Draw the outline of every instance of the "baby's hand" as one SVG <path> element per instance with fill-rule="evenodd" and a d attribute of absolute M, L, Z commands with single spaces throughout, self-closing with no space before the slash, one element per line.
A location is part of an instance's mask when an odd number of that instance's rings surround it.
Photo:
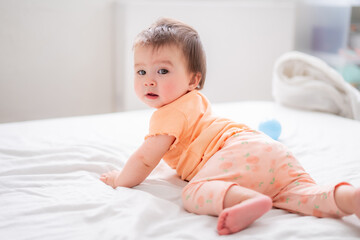
<path fill-rule="evenodd" d="M 114 170 L 109 172 L 108 172 L 101 175 L 100 180 L 104 182 L 106 184 L 114 188 L 118 187 L 117 182 L 118 176 L 120 175 L 120 171 Z"/>

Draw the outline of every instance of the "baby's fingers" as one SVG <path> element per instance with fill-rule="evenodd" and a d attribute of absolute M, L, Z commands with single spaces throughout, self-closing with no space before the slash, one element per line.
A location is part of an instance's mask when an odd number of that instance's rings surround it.
<path fill-rule="evenodd" d="M 108 178 L 106 174 L 102 174 L 99 179 L 103 182 L 107 184 L 107 182 Z"/>
<path fill-rule="evenodd" d="M 114 188 L 118 187 L 115 184 L 116 177 L 118 176 L 120 172 L 116 170 L 115 170 L 105 173 L 102 174 L 99 179 L 106 184 Z"/>

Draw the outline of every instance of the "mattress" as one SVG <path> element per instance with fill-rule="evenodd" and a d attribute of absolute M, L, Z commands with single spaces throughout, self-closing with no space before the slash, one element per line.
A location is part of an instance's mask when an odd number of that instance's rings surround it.
<path fill-rule="evenodd" d="M 0 238 L 13 240 L 28 239 L 100 239 L 104 240 L 111 239 L 241 239 L 360 239 L 360 220 L 354 216 L 346 216 L 342 220 L 302 216 L 274 208 L 245 230 L 228 236 L 219 236 L 216 231 L 217 218 L 210 216 L 197 215 L 183 210 L 181 199 L 181 192 L 186 183 L 178 178 L 173 170 L 162 161 L 143 183 L 131 189 L 125 188 L 113 189 L 100 181 L 99 176 L 104 172 L 114 169 L 121 169 L 129 156 L 141 143 L 148 130 L 148 122 L 152 113 L 150 109 L 100 115 L 0 124 Z M 356 186 L 360 186 L 360 122 L 324 113 L 304 111 L 284 107 L 271 102 L 251 101 L 215 104 L 212 110 L 217 114 L 248 125 L 256 129 L 260 122 L 267 119 L 275 118 L 280 121 L 283 129 L 279 141 L 286 144 L 318 184 L 335 184 L 342 181 L 347 181 Z"/>

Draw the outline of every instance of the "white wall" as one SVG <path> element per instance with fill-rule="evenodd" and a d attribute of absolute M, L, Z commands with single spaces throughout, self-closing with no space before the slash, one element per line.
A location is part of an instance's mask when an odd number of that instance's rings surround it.
<path fill-rule="evenodd" d="M 35 119 L 112 112 L 115 108 L 114 93 L 113 89 L 114 81 L 114 6 L 114 1 L 108 0 L 0 0 L 0 122 L 19 121 Z"/>
<path fill-rule="evenodd" d="M 0 0 L 0 122 L 19 121 L 46 118 L 93 114 L 146 107 L 136 99 L 133 89 L 132 43 L 137 33 L 162 16 L 177 18 L 193 26 L 199 31 L 207 54 L 208 70 L 204 92 L 212 102 L 218 102 L 240 100 L 271 100 L 271 75 L 273 62 L 280 54 L 293 49 L 293 31 L 295 12 L 294 0 Z"/>
<path fill-rule="evenodd" d="M 203 91 L 212 102 L 216 102 L 248 100 L 271 100 L 271 84 L 273 63 L 281 54 L 294 48 L 293 36 L 294 36 L 295 7 L 294 1 L 268 0 L 214 0 L 210 1 L 200 0 L 171 1 L 161 0 L 151 1 L 137 0 L 135 1 L 121 1 L 117 8 L 120 18 L 117 19 L 118 28 L 124 33 L 123 38 L 119 37 L 125 48 L 117 50 L 122 54 L 117 54 L 119 63 L 124 61 L 125 65 L 116 65 L 121 68 L 118 72 L 120 77 L 116 79 L 126 79 L 118 87 L 123 104 L 123 109 L 141 108 L 146 107 L 135 96 L 132 84 L 133 73 L 132 58 L 132 43 L 137 34 L 161 16 L 175 18 L 185 22 L 197 29 L 203 42 L 207 56 L 208 71 L 205 86 Z"/>

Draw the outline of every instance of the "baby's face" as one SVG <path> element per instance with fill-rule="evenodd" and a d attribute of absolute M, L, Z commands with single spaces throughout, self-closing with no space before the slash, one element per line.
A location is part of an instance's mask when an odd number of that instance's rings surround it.
<path fill-rule="evenodd" d="M 196 88 L 195 84 L 190 84 L 194 74 L 189 72 L 187 67 L 187 63 L 183 54 L 179 48 L 173 45 L 163 46 L 158 49 L 155 49 L 151 46 L 136 46 L 134 50 L 134 86 L 136 94 L 139 98 L 142 101 L 150 107 L 159 108 L 174 101 L 189 91 Z"/>

